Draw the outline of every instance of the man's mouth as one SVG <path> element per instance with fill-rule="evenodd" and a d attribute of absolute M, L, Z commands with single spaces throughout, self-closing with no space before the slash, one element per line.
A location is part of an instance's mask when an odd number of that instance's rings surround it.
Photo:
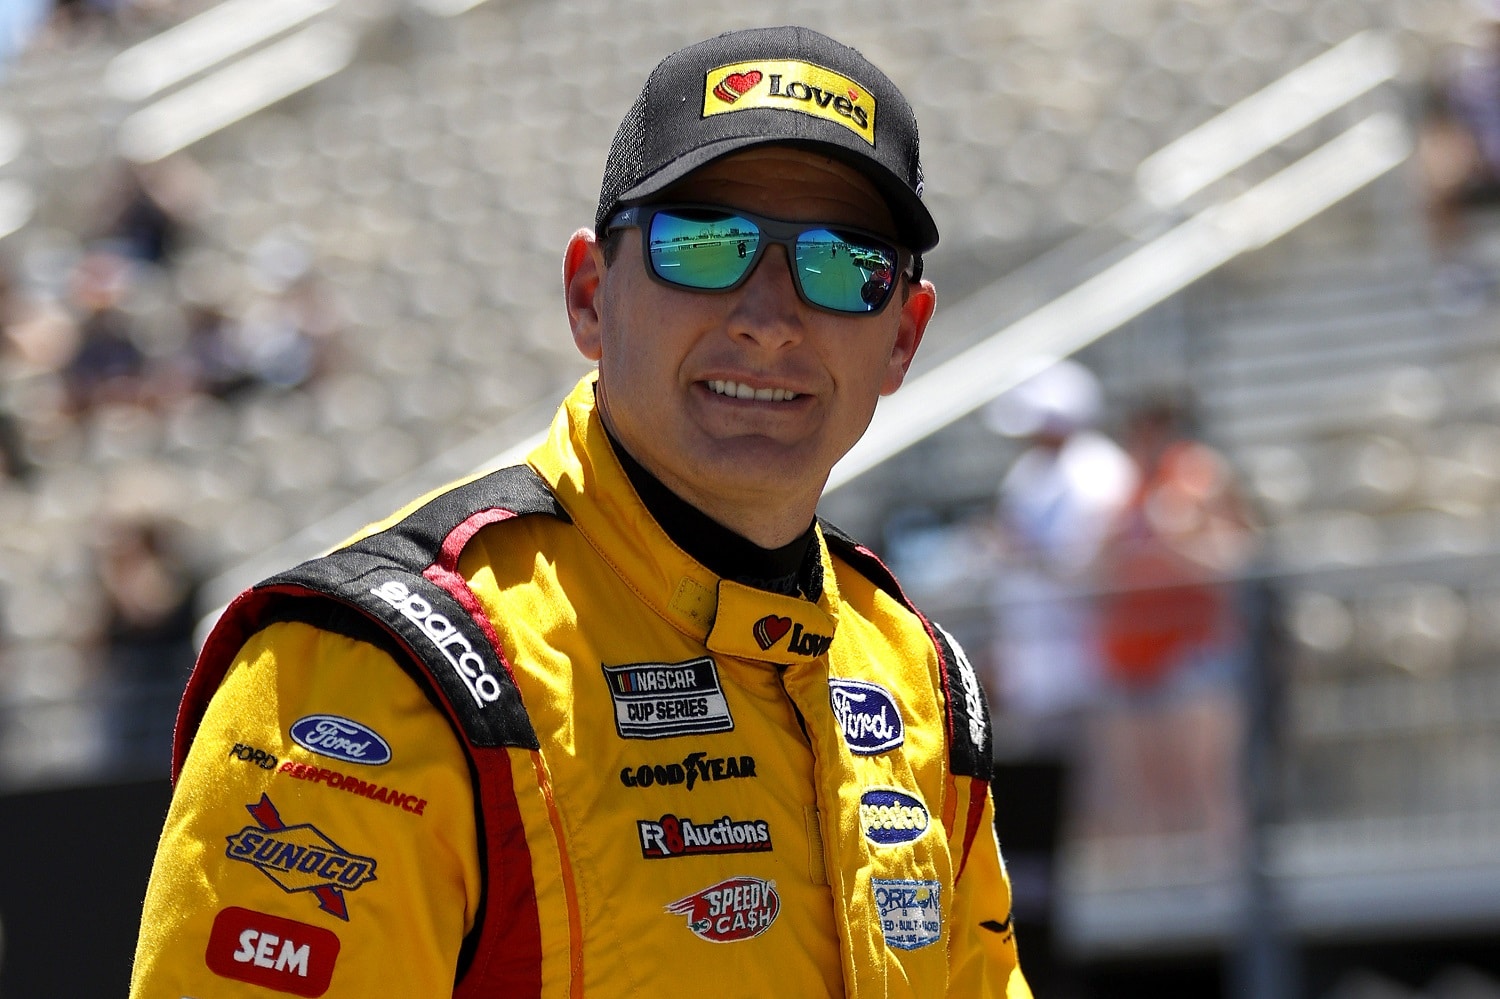
<path fill-rule="evenodd" d="M 781 388 L 754 388 L 748 385 L 727 380 L 709 380 L 706 384 L 713 393 L 733 398 L 749 400 L 779 402 L 790 401 L 799 397 L 796 392 Z"/>

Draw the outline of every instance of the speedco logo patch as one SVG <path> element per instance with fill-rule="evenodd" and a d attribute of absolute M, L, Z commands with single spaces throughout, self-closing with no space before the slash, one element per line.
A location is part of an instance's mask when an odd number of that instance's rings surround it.
<path fill-rule="evenodd" d="M 614 667 L 602 666 L 614 705 L 617 732 L 623 738 L 661 738 L 680 735 L 713 733 L 733 730 L 734 724 L 712 658 L 704 657 L 675 664 L 643 663 Z"/>
<path fill-rule="evenodd" d="M 897 949 L 912 950 L 934 943 L 941 938 L 942 913 L 939 900 L 941 884 L 934 880 L 889 880 L 872 878 L 872 889 L 883 935 L 888 945 Z"/>
<path fill-rule="evenodd" d="M 285 825 L 268 796 L 263 794 L 259 802 L 246 807 L 258 823 L 228 837 L 227 857 L 247 863 L 257 868 L 286 893 L 311 892 L 319 899 L 320 908 L 344 920 L 349 918 L 343 892 L 352 891 L 375 879 L 376 861 L 344 850 L 311 824 Z"/>
<path fill-rule="evenodd" d="M 751 939 L 764 933 L 776 919 L 780 909 L 780 901 L 774 882 L 747 876 L 740 876 L 725 880 L 667 905 L 665 911 L 686 917 L 689 929 L 700 938 L 714 943 L 730 943 Z"/>
<path fill-rule="evenodd" d="M 398 580 L 388 580 L 368 592 L 389 604 L 421 630 L 454 669 L 480 709 L 500 698 L 501 692 L 499 681 L 489 673 L 482 657 L 475 652 L 473 643 L 447 616 L 436 612 L 429 603 Z"/>
<path fill-rule="evenodd" d="M 292 724 L 289 730 L 291 738 L 306 749 L 318 754 L 345 762 L 373 765 L 383 765 L 392 759 L 392 752 L 388 743 L 375 731 L 359 722 L 337 715 L 316 714 L 303 717 Z"/>
<path fill-rule="evenodd" d="M 875 755 L 901 746 L 904 741 L 904 723 L 894 698 L 882 685 L 866 681 L 841 678 L 829 678 L 832 709 L 846 742 L 853 754 L 866 756 Z"/>
<path fill-rule="evenodd" d="M 657 821 L 637 821 L 643 858 L 654 859 L 695 855 L 770 851 L 772 846 L 768 823 L 763 820 L 737 821 L 725 816 L 709 824 L 702 824 L 667 813 Z"/>
<path fill-rule="evenodd" d="M 205 956 L 207 967 L 219 976 L 301 996 L 314 997 L 323 995 L 328 990 L 341 945 L 339 938 L 329 930 L 281 917 L 237 907 L 229 907 L 218 912 L 212 927 Z"/>
<path fill-rule="evenodd" d="M 862 830 L 869 841 L 878 846 L 895 846 L 913 843 L 925 835 L 930 825 L 930 815 L 920 799 L 898 788 L 870 788 L 861 795 L 859 812 Z"/>
<path fill-rule="evenodd" d="M 823 67 L 795 60 L 763 60 L 726 65 L 709 71 L 704 80 L 703 118 L 757 107 L 796 111 L 839 124 L 874 146 L 875 99 L 866 90 L 853 80 Z"/>

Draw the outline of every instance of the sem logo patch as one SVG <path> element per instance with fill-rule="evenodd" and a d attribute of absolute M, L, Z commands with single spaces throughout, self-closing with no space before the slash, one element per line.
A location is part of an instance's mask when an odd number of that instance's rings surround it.
<path fill-rule="evenodd" d="M 445 615 L 435 612 L 432 606 L 419 595 L 412 593 L 405 583 L 393 578 L 368 591 L 392 606 L 404 617 L 417 626 L 453 668 L 477 705 L 481 709 L 501 698 L 501 688 L 498 680 L 488 672 L 486 664 L 464 632 Z"/>
<path fill-rule="evenodd" d="M 722 66 L 709 71 L 704 82 L 702 114 L 704 118 L 753 108 L 790 110 L 820 118 L 843 126 L 873 146 L 876 104 L 873 96 L 853 80 L 823 67 L 795 60 L 763 60 Z"/>
<path fill-rule="evenodd" d="M 388 743 L 372 729 L 356 721 L 336 715 L 319 714 L 306 716 L 293 723 L 289 731 L 291 738 L 306 749 L 318 754 L 345 762 L 375 765 L 382 765 L 392 760 L 392 752 Z"/>
<path fill-rule="evenodd" d="M 829 678 L 829 685 L 833 711 L 849 749 L 857 755 L 872 756 L 899 747 L 904 743 L 904 723 L 893 696 L 882 685 L 857 679 Z"/>
<path fill-rule="evenodd" d="M 874 845 L 883 847 L 911 844 L 925 835 L 930 825 L 930 815 L 920 799 L 898 788 L 870 788 L 860 796 L 860 822 L 865 836 Z"/>
<path fill-rule="evenodd" d="M 352 891 L 375 878 L 376 861 L 372 858 L 355 855 L 344 850 L 311 824 L 285 825 L 268 796 L 263 794 L 259 802 L 246 807 L 257 823 L 227 837 L 226 857 L 255 866 L 286 893 L 311 892 L 319 899 L 320 908 L 346 921 L 349 917 L 343 891 Z"/>
<path fill-rule="evenodd" d="M 218 976 L 300 996 L 315 997 L 323 995 L 329 987 L 341 944 L 339 938 L 331 931 L 293 920 L 237 907 L 220 910 L 214 921 L 205 955 L 207 967 Z"/>
<path fill-rule="evenodd" d="M 940 883 L 934 880 L 889 880 L 872 878 L 872 888 L 882 931 L 887 944 L 896 949 L 913 950 L 937 942 L 941 936 L 942 916 L 940 904 Z"/>
<path fill-rule="evenodd" d="M 602 666 L 615 708 L 615 725 L 621 738 L 660 738 L 691 734 L 706 734 L 733 730 L 734 724 L 712 658 L 704 657 L 675 664 L 643 663 L 614 667 Z"/>
<path fill-rule="evenodd" d="M 773 882 L 747 876 L 740 876 L 725 880 L 667 905 L 665 911 L 686 917 L 689 929 L 702 940 L 718 943 L 730 943 L 751 939 L 764 933 L 776 919 L 780 909 L 780 899 Z"/>
<path fill-rule="evenodd" d="M 657 821 L 637 821 L 643 858 L 655 859 L 704 854 L 766 852 L 772 849 L 768 823 L 763 820 L 737 821 L 725 816 L 710 824 L 698 824 L 689 819 L 666 813 Z"/>

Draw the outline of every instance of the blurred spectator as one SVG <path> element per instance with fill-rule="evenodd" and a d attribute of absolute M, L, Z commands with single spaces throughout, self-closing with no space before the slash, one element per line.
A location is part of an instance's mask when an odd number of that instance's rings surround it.
<path fill-rule="evenodd" d="M 75 270 L 72 291 L 73 303 L 80 315 L 78 347 L 62 373 L 74 411 L 85 411 L 101 404 L 139 402 L 145 389 L 146 358 L 134 340 L 130 320 L 119 306 L 129 286 L 130 263 L 112 253 L 95 251 L 86 255 Z"/>
<path fill-rule="evenodd" d="M 1226 848 L 1237 827 L 1236 763 L 1241 731 L 1237 676 L 1243 663 L 1244 639 L 1235 602 L 1235 579 L 1252 556 L 1255 538 L 1252 520 L 1226 460 L 1206 445 L 1185 436 L 1181 411 L 1172 404 L 1151 404 L 1134 413 L 1128 424 L 1127 447 L 1139 471 L 1138 485 L 1101 546 L 1096 574 L 1100 587 L 1101 646 L 1112 707 L 1099 717 L 1100 744 L 1090 758 L 1096 771 L 1095 831 L 1111 834 L 1207 833 Z"/>
<path fill-rule="evenodd" d="M 100 543 L 98 573 L 106 609 L 104 661 L 111 695 L 109 703 L 110 763 L 119 770 L 136 774 L 165 773 L 169 762 L 176 703 L 194 660 L 193 634 L 198 580 L 176 550 L 168 524 L 150 517 L 121 518 L 108 524 Z"/>
<path fill-rule="evenodd" d="M 1009 728 L 1044 752 L 1062 751 L 1075 742 L 1078 715 L 1094 701 L 1100 681 L 1099 638 L 1088 578 L 1101 542 L 1135 487 L 1135 474 L 1123 450 L 1092 427 L 1100 415 L 1102 394 L 1096 378 L 1078 363 L 1064 359 L 998 399 L 985 414 L 992 427 L 1005 435 L 1026 438 L 1030 445 L 1002 479 L 996 505 L 1002 557 L 994 585 L 995 641 L 988 687 L 998 712 L 1008 716 Z"/>
<path fill-rule="evenodd" d="M 180 155 L 150 164 L 122 166 L 100 212 L 104 220 L 98 235 L 113 251 L 132 259 L 159 265 L 168 264 L 186 241 L 186 230 L 206 196 L 207 177 L 192 160 Z"/>

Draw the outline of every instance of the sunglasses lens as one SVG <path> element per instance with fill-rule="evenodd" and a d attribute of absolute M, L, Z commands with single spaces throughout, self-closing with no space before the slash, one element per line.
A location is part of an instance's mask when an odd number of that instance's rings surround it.
<path fill-rule="evenodd" d="M 653 271 L 665 281 L 689 288 L 712 290 L 728 288 L 741 278 L 754 259 L 760 238 L 759 229 L 753 222 L 726 212 L 683 209 L 658 212 L 652 217 L 649 234 L 649 254 Z"/>
<path fill-rule="evenodd" d="M 801 233 L 796 242 L 796 264 L 804 295 L 814 304 L 835 311 L 860 314 L 879 311 L 887 301 L 896 282 L 897 256 L 894 249 L 874 242 L 862 235 L 826 229 L 814 229 Z"/>

